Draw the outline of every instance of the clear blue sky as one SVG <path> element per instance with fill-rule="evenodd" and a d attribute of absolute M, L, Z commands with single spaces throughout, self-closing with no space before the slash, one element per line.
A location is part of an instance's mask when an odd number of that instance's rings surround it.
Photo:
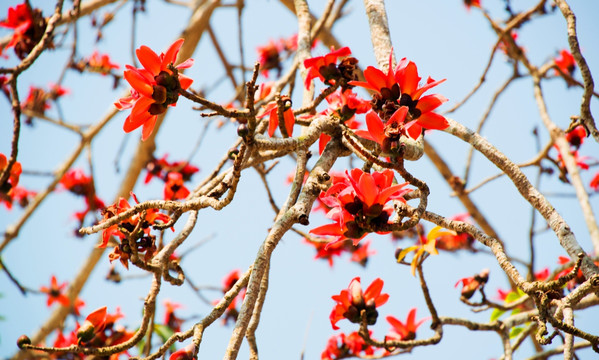
<path fill-rule="evenodd" d="M 416 279 L 393 259 L 395 248 L 388 236 L 369 236 L 376 252 L 365 269 L 342 257 L 332 270 L 325 261 L 313 261 L 314 251 L 290 231 L 275 251 L 271 268 L 270 287 L 257 336 L 262 359 L 297 358 L 305 348 L 305 359 L 318 359 L 333 331 L 327 318 L 334 304 L 330 296 L 338 293 L 357 275 L 365 285 L 380 276 L 385 282 L 384 291 L 390 294 L 390 301 L 380 309 L 380 320 L 372 329 L 376 338 L 382 338 L 390 327 L 383 318 L 389 314 L 403 320 L 411 307 L 418 307 L 419 318 L 428 315 Z M 466 11 L 461 1 L 387 1 L 392 40 L 398 58 L 407 57 L 417 63 L 422 77 L 448 78 L 434 90 L 450 99 L 444 110 L 461 100 L 479 80 L 496 37 L 478 10 Z M 183 251 L 209 236 L 213 238 L 185 258 L 182 265 L 190 279 L 197 285 L 220 286 L 221 280 L 232 268 L 247 269 L 272 223 L 273 214 L 258 176 L 249 168 L 243 175 L 234 203 L 220 212 L 208 209 L 202 211 L 195 231 L 182 247 Z M 60 282 L 72 280 L 99 237 L 74 238 L 72 213 L 84 208 L 83 200 L 65 191 L 50 195 L 3 254 L 2 259 L 23 284 L 35 289 L 48 284 L 53 273 Z M 537 153 L 531 132 L 542 124 L 534 103 L 530 78 L 518 79 L 500 99 L 482 134 L 517 163 L 531 159 Z M 485 321 L 490 313 L 474 314 L 459 301 L 459 291 L 452 287 L 459 278 L 470 276 L 486 267 L 492 269 L 487 294 L 508 286 L 493 257 L 483 254 L 442 254 L 426 261 L 425 270 L 439 314 Z M 504 177 L 474 193 L 473 198 L 507 244 L 508 252 L 527 259 L 530 209 Z M 140 130 L 126 136 L 121 130 L 126 114 L 122 112 L 99 135 L 92 147 L 97 192 L 107 203 L 111 202 L 140 136 Z M 43 295 L 22 296 L 2 272 L 0 279 L 0 358 L 8 357 L 16 351 L 15 341 L 20 334 L 32 334 L 50 313 Z M 84 315 L 105 304 L 111 312 L 119 305 L 127 317 L 120 322 L 131 328 L 136 327 L 151 278 L 134 278 L 117 285 L 103 280 L 110 266 L 106 255 L 81 294 L 87 305 L 82 309 Z M 84 76 L 69 71 L 64 84 L 72 93 L 59 102 L 66 121 L 82 124 L 96 123 L 127 87 L 113 90 L 111 79 L 97 75 Z M 19 159 L 26 170 L 53 171 L 77 145 L 77 137 L 48 123 L 36 120 L 34 127 L 22 126 Z M 255 48 L 273 39 L 290 36 L 298 30 L 294 16 L 277 1 L 258 0 L 247 2 L 243 20 L 246 64 L 256 61 Z M 206 122 L 185 99 L 181 99 L 158 134 L 156 157 L 168 152 L 170 161 L 188 158 Z M 147 12 L 138 16 L 136 47 L 143 44 L 161 52 L 176 38 L 189 17 L 185 9 L 155 1 L 147 1 Z M 467 333 L 465 329 L 446 327 L 441 345 L 413 350 L 414 359 L 428 359 L 442 352 L 465 359 L 499 358 L 501 345 L 496 333 Z M 79 55 L 88 55 L 95 49 L 108 53 L 120 65 L 131 64 L 130 2 L 104 31 L 103 40 L 96 45 L 88 17 L 79 22 Z M 557 12 L 520 29 L 518 41 L 536 65 L 541 64 L 567 46 L 564 18 Z M 332 31 L 342 44 L 350 47 L 363 68 L 375 63 L 362 1 L 350 1 L 347 14 Z M 224 72 L 207 34 L 194 54 L 196 64 L 186 73 L 194 79 L 194 88 L 212 89 L 208 97 L 215 102 L 228 103 L 232 89 L 226 81 L 213 88 Z M 494 92 L 510 74 L 511 68 L 498 53 L 484 87 L 452 118 L 475 129 Z M 447 217 L 465 210 L 426 158 L 406 167 L 430 185 L 429 209 Z M 599 69 L 599 48 L 597 44 L 599 6 L 594 1 L 572 0 L 571 5 L 577 16 L 581 47 L 592 71 Z M 218 130 L 213 126 L 191 162 L 202 169 L 192 182 L 198 184 L 236 139 L 236 127 L 231 124 Z M 22 100 L 30 85 L 43 86 L 56 81 L 68 53 L 72 38 L 70 32 L 65 39 L 66 48 L 44 53 L 19 82 Z M 551 80 L 543 85 L 552 121 L 566 128 L 571 115 L 579 113 L 581 89 L 567 89 L 562 80 Z M 238 63 L 236 9 L 224 7 L 213 16 L 212 26 L 231 62 Z M 441 132 L 426 136 L 457 173 L 463 174 L 467 148 L 461 141 Z M 182 317 L 201 316 L 211 310 L 185 285 L 179 288 L 164 284 L 158 302 L 168 298 L 186 306 L 178 312 Z M 575 197 L 550 197 L 552 203 L 566 219 L 583 247 L 591 251 L 591 244 Z M 206 330 L 199 354 L 203 358 L 222 358 L 232 329 L 217 323 Z M 555 266 L 558 255 L 565 255 L 553 234 L 546 232 L 537 237 L 538 267 Z M 284 180 L 294 167 L 291 159 L 283 159 L 268 177 L 277 201 L 281 206 L 289 189 Z M 12 122 L 8 101 L 0 98 L 0 152 L 9 153 Z M 498 171 L 480 156 L 475 156 L 471 185 Z M 140 200 L 162 198 L 162 186 L 156 180 L 147 187 L 139 182 L 135 191 Z M 584 329 L 597 334 L 597 310 L 581 312 L 577 322 Z M 543 178 L 541 189 L 554 193 L 575 193 L 555 178 Z M 49 184 L 50 178 L 23 175 L 21 182 L 28 188 L 40 190 Z M 14 222 L 22 214 L 19 208 L 10 211 L 0 208 L 0 229 Z M 505 17 L 500 0 L 482 0 L 494 18 Z M 589 140 L 582 148 L 580 154 L 599 158 L 599 146 Z M 0 5 L 0 17 L 20 1 L 9 0 Z M 33 6 L 41 6 L 49 15 L 53 1 L 32 1 Z M 314 13 L 320 14 L 324 1 L 308 1 Z M 514 10 L 528 9 L 535 1 L 514 2 Z M 345 332 L 357 330 L 355 325 L 345 321 L 338 323 Z M 327 221 L 319 214 L 311 217 L 311 227 Z M 585 185 L 599 168 L 595 167 L 583 174 Z M 417 337 L 426 338 L 432 334 L 425 323 Z M 212 300 L 218 299 L 218 292 L 204 290 L 203 294 Z M 334 168 L 342 171 L 349 164 L 342 158 Z M 320 44 L 312 53 L 320 56 L 328 51 Z M 598 196 L 590 198 L 595 212 L 599 213 Z M 12 53 L 9 60 L 0 60 L 3 67 L 15 63 Z M 75 164 L 88 170 L 84 155 Z M 141 275 L 140 271 L 133 269 L 122 275 Z M 122 154 L 118 151 L 123 140 L 127 143 Z M 164 309 L 159 305 L 158 319 L 162 319 Z M 549 136 L 541 130 L 543 145 Z M 240 358 L 248 357 L 245 344 Z M 47 114 L 56 117 L 55 105 Z M 182 229 L 185 217 L 174 228 Z M 587 350 L 581 358 L 593 358 Z M 468 336 L 468 347 L 463 346 L 464 336 Z M 10 32 L 0 29 L 0 37 Z M 115 171 L 115 158 L 121 171 Z M 70 318 L 66 328 L 74 326 Z"/>

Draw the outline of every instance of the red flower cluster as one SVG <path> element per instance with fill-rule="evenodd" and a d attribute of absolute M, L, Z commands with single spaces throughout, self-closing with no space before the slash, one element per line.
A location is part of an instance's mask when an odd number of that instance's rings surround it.
<path fill-rule="evenodd" d="M 181 73 L 176 74 L 168 67 L 174 64 L 184 39 L 179 39 L 170 46 L 166 52 L 158 55 L 147 46 L 142 46 L 136 50 L 136 54 L 143 68 L 137 68 L 127 65 L 124 73 L 124 77 L 132 87 L 131 95 L 120 99 L 114 105 L 120 110 L 132 108 L 132 112 L 125 121 L 123 129 L 128 133 L 143 125 L 142 140 L 146 140 L 152 132 L 158 115 L 164 113 L 168 106 L 176 106 L 179 94 L 179 88 L 188 89 L 194 81 Z M 176 66 L 176 69 L 181 70 L 191 67 L 194 59 L 189 59 Z"/>
<path fill-rule="evenodd" d="M 12 38 L 5 48 L 14 47 L 16 55 L 21 59 L 24 59 L 41 39 L 45 31 L 47 23 L 46 19 L 42 15 L 41 10 L 37 9 L 31 9 L 28 2 L 23 3 L 8 9 L 7 19 L 0 22 L 1 27 L 9 28 L 14 30 Z M 0 49 L 1 54 L 4 49 Z M 50 43 L 50 47 L 54 46 Z"/>
<path fill-rule="evenodd" d="M 104 202 L 96 196 L 93 180 L 90 176 L 86 176 L 82 169 L 71 169 L 61 178 L 60 183 L 65 189 L 76 195 L 84 197 L 86 204 L 86 209 L 80 212 L 75 212 L 75 217 L 82 223 L 88 212 L 103 209 L 105 206 Z"/>
<path fill-rule="evenodd" d="M 342 177 L 332 176 L 332 186 L 320 196 L 321 201 L 332 209 L 327 213 L 327 217 L 335 221 L 335 223 L 321 226 L 311 230 L 310 233 L 318 235 L 329 235 L 337 238 L 327 246 L 330 246 L 336 242 L 352 238 L 355 246 L 372 228 L 387 224 L 393 210 L 392 206 L 385 204 L 391 200 L 404 201 L 402 196 L 412 190 L 404 188 L 408 183 L 393 185 L 393 171 L 387 169 L 382 172 L 365 173 L 361 169 L 357 168 L 348 172 Z M 384 234 L 388 232 L 376 232 Z"/>
<path fill-rule="evenodd" d="M 331 48 L 331 52 L 323 56 L 320 56 L 307 59 L 304 62 L 304 66 L 308 71 L 305 81 L 305 88 L 309 89 L 311 83 L 314 78 L 318 78 L 327 85 L 335 85 L 338 81 L 343 80 L 348 81 L 355 80 L 354 70 L 358 61 L 354 58 L 344 58 L 338 66 L 337 61 L 339 57 L 348 57 L 351 53 L 350 47 L 344 47 L 337 50 Z M 344 82 L 340 84 L 344 87 L 345 83 Z"/>
<path fill-rule="evenodd" d="M 355 277 L 350 283 L 347 289 L 342 290 L 340 294 L 332 297 L 337 303 L 330 315 L 331 324 L 334 330 L 338 330 L 340 328 L 335 324 L 344 318 L 353 323 L 360 323 L 362 318 L 361 313 L 364 309 L 366 318 L 367 325 L 375 325 L 378 315 L 376 308 L 388 302 L 389 294 L 381 294 L 384 283 L 380 278 L 375 279 L 364 293 L 360 283 L 360 277 Z"/>
<path fill-rule="evenodd" d="M 358 97 L 354 92 L 349 89 L 340 89 L 326 97 L 329 107 L 321 113 L 326 115 L 339 117 L 342 122 L 351 129 L 357 129 L 361 124 L 359 121 L 355 120 L 355 114 L 360 114 L 368 112 L 370 109 L 370 103 Z M 322 133 L 319 140 L 319 152 L 321 155 L 327 143 L 330 141 L 330 136 L 324 133 Z"/>
<path fill-rule="evenodd" d="M 164 195 L 164 200 L 176 200 L 186 198 L 190 192 L 184 184 L 185 181 L 189 181 L 194 174 L 199 171 L 199 169 L 185 161 L 179 161 L 171 163 L 167 161 L 168 154 L 165 154 L 162 158 L 151 160 L 146 166 L 147 174 L 144 182 L 147 184 L 153 177 L 157 177 L 165 182 Z"/>
<path fill-rule="evenodd" d="M 342 333 L 333 336 L 328 340 L 327 345 L 321 356 L 321 360 L 334 360 L 355 357 L 361 358 L 363 355 L 369 356 L 374 355 L 375 349 L 371 346 L 365 343 L 364 339 L 357 332 L 353 332 L 348 335 Z"/>
<path fill-rule="evenodd" d="M 369 130 L 356 133 L 361 136 L 378 142 L 382 147 L 384 152 L 389 151 L 396 146 L 401 135 L 408 136 L 414 139 L 418 138 L 422 133 L 423 129 L 435 129 L 442 130 L 448 127 L 447 119 L 432 111 L 448 100 L 441 95 L 437 94 L 422 96 L 426 91 L 442 83 L 445 79 L 436 81 L 429 77 L 425 84 L 421 86 L 416 64 L 403 58 L 393 71 L 392 66 L 392 55 L 390 55 L 389 68 L 386 74 L 378 69 L 370 66 L 363 72 L 367 82 L 355 81 L 350 81 L 349 84 L 366 88 L 375 92 L 371 101 L 373 112 L 367 114 L 366 121 Z"/>
<path fill-rule="evenodd" d="M 117 320 L 124 317 L 117 306 L 116 314 L 108 314 L 105 306 L 94 311 L 87 316 L 84 322 L 76 332 L 77 344 L 81 346 L 94 347 L 114 346 L 122 343 L 130 339 L 134 334 L 134 332 L 128 331 L 123 327 L 115 324 Z M 118 354 L 111 356 L 111 360 L 118 360 Z"/>
<path fill-rule="evenodd" d="M 148 209 L 144 218 L 137 214 L 131 217 L 111 226 L 104 230 L 102 243 L 97 246 L 100 248 L 106 247 L 111 236 L 117 236 L 122 242 L 113 248 L 113 252 L 109 254 L 110 263 L 118 258 L 124 266 L 128 269 L 128 262 L 132 251 L 126 237 L 133 237 L 138 253 L 145 253 L 144 260 L 149 261 L 153 256 L 156 250 L 155 240 L 155 236 L 150 234 L 150 227 L 154 225 L 160 225 L 170 222 L 170 217 L 156 209 Z M 130 209 L 131 206 L 126 199 L 121 198 L 118 202 L 102 210 L 103 222 Z M 132 233 L 139 224 L 141 230 L 137 233 Z M 139 203 L 134 194 L 132 194 L 135 201 Z"/>

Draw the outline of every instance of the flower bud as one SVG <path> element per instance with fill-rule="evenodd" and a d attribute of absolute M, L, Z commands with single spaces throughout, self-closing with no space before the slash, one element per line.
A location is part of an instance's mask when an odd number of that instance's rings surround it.
<path fill-rule="evenodd" d="M 237 135 L 243 138 L 247 137 L 249 133 L 249 130 L 246 124 L 240 124 L 237 129 Z"/>
<path fill-rule="evenodd" d="M 32 342 L 31 341 L 29 337 L 25 335 L 21 335 L 17 340 L 17 346 L 21 349 L 23 349 L 25 345 L 31 345 Z"/>

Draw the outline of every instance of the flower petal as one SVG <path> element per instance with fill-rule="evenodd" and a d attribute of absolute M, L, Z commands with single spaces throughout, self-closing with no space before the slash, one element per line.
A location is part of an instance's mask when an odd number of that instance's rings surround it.
<path fill-rule="evenodd" d="M 176 40 L 168 49 L 164 55 L 161 66 L 161 70 L 166 70 L 169 64 L 173 63 L 174 64 L 179 51 L 185 39 L 181 38 L 177 40 Z"/>
<path fill-rule="evenodd" d="M 142 95 L 148 98 L 151 98 L 153 93 L 153 84 L 149 83 L 145 77 L 136 70 L 124 70 L 124 77 L 134 90 L 135 90 Z"/>
<path fill-rule="evenodd" d="M 430 129 L 443 130 L 447 128 L 449 124 L 445 117 L 436 113 L 432 112 L 428 112 L 423 114 L 417 119 L 417 123 L 422 127 L 426 129 Z"/>
<path fill-rule="evenodd" d="M 142 141 L 144 141 L 149 137 L 152 132 L 155 125 L 157 119 L 157 115 L 152 115 L 144 122 L 142 132 Z"/>
<path fill-rule="evenodd" d="M 367 127 L 369 132 L 373 138 L 377 143 L 382 144 L 385 137 L 384 130 L 384 125 L 382 121 L 378 115 L 373 111 L 371 111 L 366 114 L 366 121 Z"/>
<path fill-rule="evenodd" d="M 159 56 L 152 50 L 148 46 L 143 45 L 136 50 L 136 54 L 140 62 L 145 69 L 155 76 L 159 74 L 161 69 L 161 62 Z"/>

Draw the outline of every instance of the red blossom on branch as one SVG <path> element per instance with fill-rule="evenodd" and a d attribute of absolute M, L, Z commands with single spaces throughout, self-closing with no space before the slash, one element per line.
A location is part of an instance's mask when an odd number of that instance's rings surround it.
<path fill-rule="evenodd" d="M 181 304 L 171 301 L 167 299 L 163 303 L 166 309 L 164 319 L 164 324 L 170 328 L 175 332 L 181 331 L 181 326 L 185 320 L 180 318 L 175 315 L 175 310 L 183 307 Z"/>
<path fill-rule="evenodd" d="M 183 175 L 178 172 L 169 172 L 167 178 L 164 190 L 164 200 L 177 200 L 185 198 L 191 193 L 183 183 Z"/>
<path fill-rule="evenodd" d="M 427 317 L 416 322 L 416 308 L 412 308 L 409 312 L 406 321 L 404 323 L 392 316 L 385 317 L 392 327 L 391 328 L 390 332 L 387 336 L 389 339 L 402 341 L 413 340 L 416 338 L 416 333 L 419 326 L 423 323 L 429 319 Z"/>
<path fill-rule="evenodd" d="M 39 291 L 48 295 L 47 306 L 50 307 L 55 301 L 66 307 L 70 305 L 70 301 L 68 297 L 63 293 L 63 291 L 67 285 L 67 283 L 58 284 L 56 277 L 52 274 L 50 287 L 42 286 Z"/>
<path fill-rule="evenodd" d="M 590 182 L 589 186 L 595 191 L 599 191 L 599 172 L 597 173 L 596 173 Z"/>
<path fill-rule="evenodd" d="M 143 125 L 142 140 L 146 140 L 152 132 L 158 115 L 164 113 L 168 106 L 176 106 L 179 95 L 179 88 L 188 89 L 194 80 L 180 73 L 175 74 L 169 67 L 173 66 L 184 39 L 178 39 L 167 49 L 166 53 L 157 54 L 147 46 L 142 46 L 136 50 L 136 54 L 143 68 L 137 68 L 127 65 L 124 73 L 124 77 L 133 89 L 129 97 L 122 98 L 114 105 L 120 110 L 132 107 L 131 113 L 126 119 L 122 130 L 128 133 Z M 176 66 L 177 71 L 191 67 L 194 59 L 189 59 Z"/>
<path fill-rule="evenodd" d="M 121 67 L 117 64 L 112 62 L 108 54 L 100 54 L 96 49 L 90 56 L 90 57 L 86 59 L 86 64 L 90 71 L 97 72 L 104 76 L 110 73 L 112 69 L 118 69 Z"/>
<path fill-rule="evenodd" d="M 9 7 L 6 19 L 0 22 L 0 27 L 13 29 L 13 34 L 10 41 L 5 48 L 14 47 L 16 55 L 23 60 L 41 39 L 45 31 L 47 22 L 39 9 L 32 9 L 27 1 L 14 7 Z M 49 47 L 52 48 L 54 44 L 50 43 Z M 3 49 L 0 49 L 1 54 Z"/>
<path fill-rule="evenodd" d="M 469 299 L 473 296 L 476 291 L 484 286 L 488 280 L 489 276 L 489 269 L 483 269 L 480 273 L 470 277 L 463 278 L 457 281 L 455 285 L 456 289 L 460 284 L 462 285 L 461 296 L 467 299 Z"/>
<path fill-rule="evenodd" d="M 353 332 L 348 335 L 341 333 L 333 336 L 328 340 L 327 345 L 321 356 L 321 360 L 335 360 L 353 357 L 369 356 L 375 354 L 375 348 L 365 343 L 364 339 L 360 336 L 358 332 Z M 369 331 L 369 335 L 373 332 Z"/>
<path fill-rule="evenodd" d="M 265 106 L 263 110 L 261 115 L 258 116 L 259 120 L 269 115 L 269 122 L 268 133 L 271 138 L 274 134 L 274 133 L 279 126 L 278 108 L 277 101 L 272 101 Z M 293 132 L 293 127 L 295 123 L 295 117 L 291 108 L 292 104 L 290 98 L 287 96 L 282 96 L 281 101 L 283 102 L 284 108 L 283 116 L 284 124 L 287 135 L 291 137 Z"/>
<path fill-rule="evenodd" d="M 364 309 L 366 320 L 368 325 L 375 325 L 378 315 L 376 308 L 388 302 L 389 294 L 381 294 L 384 283 L 380 278 L 375 279 L 363 293 L 360 281 L 360 277 L 355 277 L 350 283 L 347 289 L 342 290 L 340 294 L 331 297 L 337 303 L 330 315 L 331 324 L 334 330 L 340 329 L 335 323 L 345 318 L 354 323 L 360 323 L 362 318 L 361 314 Z"/>
<path fill-rule="evenodd" d="M 472 7 L 481 8 L 480 0 L 463 0 L 464 4 L 469 11 L 471 8 Z"/>
<path fill-rule="evenodd" d="M 355 119 L 355 114 L 360 114 L 368 112 L 370 109 L 370 103 L 360 98 L 350 89 L 339 89 L 325 98 L 329 106 L 329 107 L 321 113 L 325 115 L 339 117 L 342 122 L 350 129 L 358 129 L 361 123 Z M 326 145 L 330 140 L 330 136 L 325 133 L 321 133 L 319 140 L 319 153 L 321 155 Z"/>
<path fill-rule="evenodd" d="M 560 75 L 560 71 L 567 75 L 572 76 L 576 67 L 576 63 L 574 58 L 570 51 L 564 49 L 559 52 L 559 55 L 554 58 L 555 65 L 560 69 L 555 71 L 555 75 Z"/>
<path fill-rule="evenodd" d="M 364 71 L 365 81 L 349 81 L 350 85 L 359 86 L 374 91 L 372 102 L 372 109 L 377 112 L 384 122 L 394 115 L 398 109 L 404 106 L 408 108 L 406 114 L 399 113 L 394 120 L 397 124 L 405 122 L 405 130 L 399 133 L 405 133 L 414 139 L 418 138 L 424 129 L 432 129 L 443 130 L 449 126 L 446 118 L 432 111 L 448 100 L 443 96 L 438 94 L 422 96 L 426 91 L 442 83 L 445 79 L 436 81 L 429 76 L 425 84 L 421 86 L 416 63 L 403 58 L 393 70 L 392 67 L 392 55 L 390 53 L 389 68 L 386 74 L 377 68 L 370 66 Z"/>
<path fill-rule="evenodd" d="M 308 71 L 305 81 L 305 88 L 309 90 L 313 78 L 318 78 L 327 85 L 334 85 L 343 75 L 342 70 L 338 68 L 337 63 L 338 58 L 348 56 L 352 53 L 349 47 L 343 47 L 335 51 L 332 47 L 331 52 L 323 56 L 318 56 L 304 60 L 304 66 Z M 357 63 L 357 59 L 354 64 Z"/>
<path fill-rule="evenodd" d="M 381 172 L 366 173 L 357 168 L 345 173 L 345 177 L 333 177 L 333 184 L 320 198 L 323 203 L 332 209 L 326 215 L 336 223 L 324 225 L 313 229 L 309 232 L 318 235 L 329 235 L 337 238 L 331 244 L 349 238 L 353 240 L 355 246 L 369 232 L 364 227 L 376 227 L 387 223 L 392 213 L 392 207 L 386 205 L 387 201 L 395 200 L 404 201 L 402 196 L 412 190 L 404 188 L 407 183 L 393 185 L 393 171 L 387 170 Z M 388 233 L 382 230 L 381 234 Z"/>

